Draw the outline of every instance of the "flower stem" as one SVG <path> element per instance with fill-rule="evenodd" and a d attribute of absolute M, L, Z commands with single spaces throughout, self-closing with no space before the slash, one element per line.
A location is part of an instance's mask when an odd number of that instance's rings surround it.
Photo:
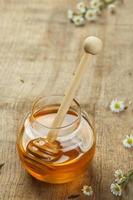
<path fill-rule="evenodd" d="M 128 171 L 128 173 L 124 175 L 124 179 L 119 183 L 120 186 L 124 188 L 126 187 L 130 180 L 133 176 L 133 170 L 129 170 L 131 171 Z"/>

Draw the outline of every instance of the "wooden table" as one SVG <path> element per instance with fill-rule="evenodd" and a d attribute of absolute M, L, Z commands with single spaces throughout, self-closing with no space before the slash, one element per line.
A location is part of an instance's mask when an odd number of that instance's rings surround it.
<path fill-rule="evenodd" d="M 114 170 L 120 168 L 126 171 L 133 168 L 133 156 L 131 150 L 127 150 L 122 146 L 122 141 L 126 134 L 129 134 L 133 128 L 133 123 L 132 119 L 133 113 L 133 105 L 128 105 L 128 101 L 133 101 L 133 7 L 133 0 L 127 0 L 124 5 L 117 9 L 117 15 L 104 14 L 97 24 L 89 24 L 83 27 L 76 28 L 68 20 L 66 16 L 67 6 L 67 0 L 7 0 L 2 0 L 0 3 L 0 117 L 0 161 L 6 163 L 1 170 L 0 179 L 0 200 L 67 200 L 69 195 L 76 194 L 81 194 L 77 199 L 83 200 L 88 199 L 81 192 L 82 186 L 86 184 L 93 186 L 96 194 L 96 200 L 113 200 L 114 198 L 110 192 L 110 185 L 114 178 L 113 177 Z M 58 185 L 51 185 L 37 181 L 28 175 L 22 167 L 17 154 L 15 143 L 19 125 L 25 113 L 30 110 L 33 100 L 38 96 L 54 94 L 63 94 L 66 87 L 71 77 L 72 73 L 79 61 L 82 51 L 81 44 L 86 35 L 96 35 L 102 38 L 104 45 L 103 51 L 88 69 L 78 93 L 77 98 L 80 103 L 87 111 L 90 117 L 91 122 L 95 127 L 97 135 L 97 151 L 94 159 L 92 168 L 87 172 L 83 178 L 68 184 Z M 127 110 L 120 114 L 112 114 L 108 107 L 111 100 L 117 97 L 126 101 L 128 106 Z"/>

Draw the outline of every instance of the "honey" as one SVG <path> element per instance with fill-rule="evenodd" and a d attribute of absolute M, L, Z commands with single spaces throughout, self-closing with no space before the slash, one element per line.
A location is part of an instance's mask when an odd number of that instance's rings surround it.
<path fill-rule="evenodd" d="M 25 169 L 34 177 L 39 180 L 51 183 L 63 183 L 71 181 L 84 174 L 84 172 L 88 167 L 94 155 L 95 149 L 95 136 L 92 128 L 85 114 L 79 113 L 76 108 L 71 107 L 65 117 L 62 127 L 57 127 L 58 133 L 58 137 L 54 142 L 50 143 L 47 139 L 47 135 L 58 110 L 59 104 L 51 104 L 44 106 L 40 106 L 27 116 L 21 128 L 17 141 L 17 146 L 20 158 Z M 74 103 L 76 104 L 76 100 Z"/>

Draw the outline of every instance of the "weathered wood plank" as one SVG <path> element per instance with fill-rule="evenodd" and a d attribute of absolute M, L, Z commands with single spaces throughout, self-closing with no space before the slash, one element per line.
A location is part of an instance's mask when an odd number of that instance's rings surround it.
<path fill-rule="evenodd" d="M 127 0 L 124 6 L 119 9 L 117 14 L 113 16 L 107 15 L 100 20 L 98 24 L 89 24 L 81 28 L 76 28 L 66 19 L 67 1 L 29 0 L 6 0 L 0 2 L 0 116 L 0 158 L 1 162 L 6 162 L 1 171 L 0 179 L 0 200 L 25 200 L 29 199 L 36 200 L 67 200 L 70 195 L 80 193 L 78 199 L 88 199 L 81 194 L 81 188 L 85 184 L 91 184 L 94 186 L 97 200 L 114 199 L 109 190 L 110 184 L 113 179 L 113 173 L 115 169 L 120 168 L 126 170 L 133 168 L 133 157 L 130 150 L 125 150 L 121 143 L 124 136 L 129 133 L 132 128 L 132 104 L 126 111 L 120 115 L 116 115 L 111 113 L 108 108 L 108 104 L 113 98 L 118 97 L 128 101 L 133 99 L 133 71 L 132 67 L 133 57 L 132 53 L 133 49 L 133 39 L 132 35 L 133 29 L 133 21 L 131 20 L 133 16 L 133 4 L 132 0 Z M 97 136 L 97 150 L 92 168 L 86 174 L 82 179 L 76 181 L 71 184 L 53 185 L 38 182 L 28 175 L 21 167 L 16 151 L 15 144 L 19 123 L 23 118 L 24 114 L 29 110 L 34 99 L 38 96 L 50 94 L 63 94 L 64 90 L 68 83 L 72 73 L 79 60 L 82 53 L 81 45 L 84 37 L 93 34 L 101 37 L 104 42 L 104 48 L 101 54 L 88 69 L 78 93 L 77 98 L 81 104 L 87 111 L 96 130 Z"/>

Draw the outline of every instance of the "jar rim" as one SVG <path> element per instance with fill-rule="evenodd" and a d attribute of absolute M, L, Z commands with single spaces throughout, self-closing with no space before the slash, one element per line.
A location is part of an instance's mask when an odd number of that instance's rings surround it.
<path fill-rule="evenodd" d="M 77 107 L 78 107 L 78 111 L 76 113 L 77 115 L 75 120 L 73 120 L 73 122 L 67 124 L 67 125 L 54 128 L 47 126 L 35 120 L 34 114 L 34 110 L 38 102 L 42 99 L 49 98 L 49 99 L 51 98 L 58 97 L 62 97 L 63 99 L 64 95 L 50 95 L 48 96 L 42 96 L 36 99 L 33 103 L 33 105 L 31 111 L 31 118 L 35 121 L 36 121 L 37 124 L 41 125 L 41 126 L 46 128 L 48 129 L 55 130 L 59 130 L 63 129 L 68 128 L 77 123 L 80 122 L 81 118 L 81 107 L 77 100 L 75 98 L 71 101 L 74 102 Z"/>

